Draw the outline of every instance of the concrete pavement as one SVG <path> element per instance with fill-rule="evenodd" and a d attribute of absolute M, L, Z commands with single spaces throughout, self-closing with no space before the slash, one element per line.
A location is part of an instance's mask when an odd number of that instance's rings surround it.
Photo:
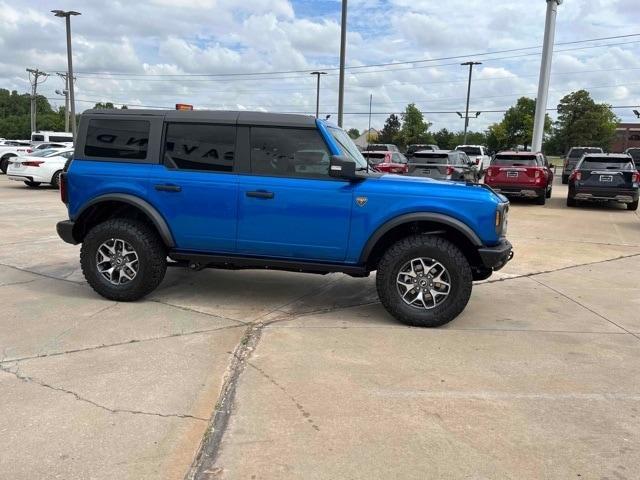
<path fill-rule="evenodd" d="M 275 272 L 191 271 L 171 269 L 161 287 L 145 301 L 125 305 L 101 299 L 85 284 L 78 267 L 78 248 L 64 244 L 55 236 L 55 222 L 66 215 L 55 190 L 27 188 L 0 175 L 0 201 L 4 207 L 0 223 L 0 392 L 0 478 L 257 478 L 519 478 L 635 478 L 640 460 L 640 312 L 640 217 L 617 207 L 565 208 L 566 187 L 555 185 L 554 197 L 544 208 L 515 201 L 512 210 L 509 235 L 517 250 L 514 262 L 489 281 L 476 285 L 468 310 L 445 328 L 434 330 L 409 329 L 392 319 L 377 302 L 373 279 L 353 279 L 340 275 L 317 276 Z"/>

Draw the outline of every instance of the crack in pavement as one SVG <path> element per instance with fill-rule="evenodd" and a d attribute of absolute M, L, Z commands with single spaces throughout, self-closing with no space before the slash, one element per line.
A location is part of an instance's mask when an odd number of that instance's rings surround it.
<path fill-rule="evenodd" d="M 77 285 L 85 285 L 87 282 L 81 282 L 70 280 L 64 278 L 58 277 L 51 275 L 22 268 L 7 264 L 0 263 L 0 267 L 4 267 L 12 269 L 18 271 L 38 276 L 49 279 L 62 281 L 70 283 Z"/>
<path fill-rule="evenodd" d="M 640 252 L 635 254 L 632 254 L 620 256 L 613 258 L 591 262 L 589 262 L 582 264 L 572 265 L 551 270 L 530 273 L 526 274 L 516 275 L 504 278 L 492 280 L 487 280 L 477 284 L 479 286 L 487 284 L 497 283 L 522 278 L 532 278 L 530 277 L 541 275 L 559 272 L 576 268 L 608 263 L 615 261 L 638 257 L 640 257 Z"/>
<path fill-rule="evenodd" d="M 190 307 L 182 306 L 170 303 L 155 299 L 145 299 L 145 301 L 156 303 L 173 308 L 187 312 L 194 313 L 217 319 L 225 320 L 234 322 L 240 324 L 240 326 L 244 326 L 248 325 L 248 322 L 243 322 L 243 321 L 227 317 L 217 315 L 204 311 L 196 309 Z"/>
<path fill-rule="evenodd" d="M 41 380 L 21 374 L 17 371 L 12 371 L 10 368 L 0 365 L 0 371 L 12 375 L 19 380 L 29 384 L 33 384 L 58 392 L 73 396 L 78 401 L 89 404 L 105 411 L 115 414 L 126 414 L 152 416 L 167 418 L 175 418 L 190 419 L 200 421 L 209 421 L 207 419 L 187 414 L 170 414 L 155 412 L 149 412 L 137 410 L 114 408 L 107 407 L 87 398 L 83 397 L 74 391 L 51 385 Z"/>
<path fill-rule="evenodd" d="M 31 283 L 36 281 L 38 279 L 31 279 L 33 280 L 21 281 L 8 283 L 4 284 L 0 284 L 0 288 L 8 286 L 21 285 Z"/>
<path fill-rule="evenodd" d="M 94 318 L 97 315 L 115 307 L 120 303 L 116 302 L 102 308 L 83 319 L 77 322 L 54 337 L 46 342 L 40 347 L 36 350 L 41 352 L 49 347 L 54 345 L 58 340 L 71 331 Z"/>
<path fill-rule="evenodd" d="M 109 344 L 69 350 L 58 352 L 14 358 L 12 359 L 3 359 L 0 364 L 12 362 L 13 363 L 36 359 L 61 356 L 71 354 L 89 351 L 109 348 L 127 345 L 150 342 L 177 337 L 192 336 L 190 335 L 204 334 L 228 329 L 239 328 L 245 325 L 231 325 L 229 326 L 219 327 L 178 333 L 162 336 L 143 339 L 135 339 Z"/>
<path fill-rule="evenodd" d="M 305 409 L 294 396 L 289 393 L 284 386 L 279 383 L 262 369 L 256 365 L 249 361 L 246 361 L 248 365 L 257 371 L 272 384 L 282 391 L 285 395 L 296 407 L 302 415 L 315 431 L 320 431 L 319 427 L 311 417 L 311 414 L 305 410 Z"/>
<path fill-rule="evenodd" d="M 558 294 L 572 302 L 587 310 L 597 316 L 622 330 L 628 334 L 629 334 L 640 340 L 640 336 L 606 317 L 598 312 L 566 294 L 550 286 L 535 278 L 531 278 L 531 280 L 548 289 Z"/>
<path fill-rule="evenodd" d="M 261 336 L 263 325 L 259 323 L 249 325 L 240 341 L 232 353 L 230 365 L 227 370 L 226 377 L 217 402 L 210 422 L 191 467 L 185 478 L 190 480 L 199 479 L 215 479 L 219 470 L 214 467 L 220 450 L 220 446 L 231 415 L 239 379 L 247 364 L 248 359 L 257 346 Z"/>

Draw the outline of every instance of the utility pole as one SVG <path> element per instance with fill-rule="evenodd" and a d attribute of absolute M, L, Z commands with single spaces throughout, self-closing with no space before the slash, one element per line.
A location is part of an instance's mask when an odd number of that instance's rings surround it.
<path fill-rule="evenodd" d="M 479 62 L 470 61 L 460 64 L 463 66 L 469 66 L 468 90 L 467 92 L 466 109 L 465 114 L 464 139 L 463 144 L 467 143 L 468 130 L 469 122 L 469 114 L 470 96 L 472 76 L 473 69 L 474 65 L 480 65 L 483 63 Z M 478 113 L 476 117 L 480 114 Z"/>
<path fill-rule="evenodd" d="M 72 57 L 71 34 L 71 27 L 70 20 L 71 16 L 80 15 L 80 12 L 72 11 L 52 10 L 52 12 L 56 17 L 65 18 L 66 26 L 67 53 L 68 61 L 68 70 L 67 74 L 69 79 L 68 86 L 69 86 L 70 106 L 71 122 L 73 138 L 76 139 L 76 126 L 75 107 L 74 84 L 73 80 L 74 76 L 73 74 Z"/>
<path fill-rule="evenodd" d="M 558 6 L 562 4 L 563 0 L 546 0 L 547 6 L 544 39 L 539 81 L 533 132 L 532 139 L 532 152 L 541 152 L 543 139 L 547 105 L 554 44 L 557 13 Z"/>
<path fill-rule="evenodd" d="M 30 99 L 31 132 L 37 131 L 37 89 L 40 77 L 43 77 L 45 79 L 39 83 L 44 83 L 49 75 L 45 72 L 35 69 L 27 68 L 26 70 L 29 74 L 29 78 L 32 89 Z"/>
<path fill-rule="evenodd" d="M 70 115 L 69 108 L 69 78 L 67 74 L 58 72 L 57 74 L 62 78 L 65 83 L 65 87 L 63 91 L 57 90 L 56 91 L 57 94 L 64 95 L 65 99 L 65 132 L 69 132 Z"/>
<path fill-rule="evenodd" d="M 317 77 L 317 87 L 316 108 L 316 118 L 319 118 L 319 114 L 320 94 L 320 79 L 321 75 L 325 75 L 328 73 L 319 71 L 316 71 L 311 73 L 311 75 L 316 75 Z"/>
<path fill-rule="evenodd" d="M 346 42 L 347 20 L 347 0 L 342 0 L 341 36 L 340 57 L 339 82 L 338 116 L 338 126 L 342 127 L 343 125 L 344 90 L 345 72 Z"/>

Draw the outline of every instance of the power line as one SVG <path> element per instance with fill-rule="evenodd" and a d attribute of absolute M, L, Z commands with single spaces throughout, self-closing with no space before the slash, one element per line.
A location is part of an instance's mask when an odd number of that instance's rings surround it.
<path fill-rule="evenodd" d="M 277 75 L 297 73 L 302 74 L 308 74 L 316 69 L 301 69 L 299 70 L 271 71 L 259 72 L 232 72 L 212 74 L 202 73 L 166 74 L 134 73 L 101 71 L 93 72 L 84 72 L 80 71 L 75 73 L 86 75 L 101 75 L 135 77 L 235 77 L 254 76 Z M 510 53 L 540 48 L 542 46 L 531 46 L 518 48 L 466 54 L 429 59 L 423 59 L 395 62 L 389 62 L 363 65 L 345 66 L 345 70 L 357 70 L 375 67 L 381 67 L 436 62 L 450 60 L 457 60 L 472 57 L 478 57 L 506 53 Z M 639 37 L 640 33 L 587 39 L 565 42 L 559 42 L 554 44 L 555 46 L 570 45 L 600 41 L 626 38 Z M 638 42 L 628 42 L 591 46 L 581 48 L 596 48 L 634 43 Z M 329 67 L 322 70 L 334 71 L 338 71 L 339 67 Z M 539 52 L 523 55 L 540 55 Z M 579 49 L 567 49 L 562 51 L 571 51 Z M 512 58 L 518 58 L 521 56 L 516 56 Z"/>

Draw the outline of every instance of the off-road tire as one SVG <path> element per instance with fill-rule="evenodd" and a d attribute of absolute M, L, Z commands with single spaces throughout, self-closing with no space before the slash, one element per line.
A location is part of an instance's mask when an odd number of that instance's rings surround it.
<path fill-rule="evenodd" d="M 465 308 L 470 298 L 473 282 L 472 271 L 468 261 L 461 251 L 449 241 L 438 237 L 425 235 L 415 235 L 401 239 L 390 247 L 383 256 L 377 268 L 376 284 L 379 298 L 382 304 L 388 312 L 398 320 L 408 325 L 420 327 L 439 327 L 455 319 Z M 451 288 L 449 295 L 441 304 L 430 310 L 410 306 L 403 301 L 398 289 L 396 282 L 399 271 L 408 261 L 421 257 L 427 257 L 438 261 L 446 268 L 450 276 Z"/>
<path fill-rule="evenodd" d="M 42 184 L 40 182 L 26 181 L 24 181 L 24 183 L 27 187 L 34 188 L 38 187 Z"/>
<path fill-rule="evenodd" d="M 575 207 L 577 206 L 577 202 L 574 197 L 573 197 L 569 195 L 566 202 L 567 207 Z"/>
<path fill-rule="evenodd" d="M 637 199 L 635 202 L 629 203 L 626 204 L 627 208 L 627 210 L 634 211 L 636 211 L 638 208 L 639 202 Z"/>
<path fill-rule="evenodd" d="M 165 247 L 158 235 L 150 227 L 139 221 L 128 219 L 110 219 L 92 228 L 84 239 L 81 250 L 80 257 L 81 268 L 85 278 L 91 287 L 99 294 L 108 299 L 125 302 L 138 300 L 153 291 L 162 281 L 166 272 L 167 264 L 166 258 L 167 252 Z M 96 252 L 102 243 L 113 238 L 122 239 L 130 244 L 135 250 L 138 255 L 139 269 L 134 279 L 127 283 L 120 285 L 113 285 L 98 272 L 96 264 Z"/>
<path fill-rule="evenodd" d="M 53 188 L 59 189 L 60 187 L 60 176 L 62 172 L 63 171 L 58 171 L 53 174 L 53 175 L 50 183 Z"/>
<path fill-rule="evenodd" d="M 569 176 L 567 175 L 562 175 L 562 185 L 563 183 L 565 185 L 569 183 Z"/>

